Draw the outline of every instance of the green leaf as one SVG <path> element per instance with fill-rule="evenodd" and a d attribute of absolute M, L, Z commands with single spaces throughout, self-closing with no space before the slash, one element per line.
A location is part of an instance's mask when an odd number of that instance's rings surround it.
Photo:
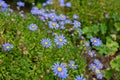
<path fill-rule="evenodd" d="M 118 23 L 116 23 L 114 24 L 117 31 L 120 31 L 120 22 Z"/>

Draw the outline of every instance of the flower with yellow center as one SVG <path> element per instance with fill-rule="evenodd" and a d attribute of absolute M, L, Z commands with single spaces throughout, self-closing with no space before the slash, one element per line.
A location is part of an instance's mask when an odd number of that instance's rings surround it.
<path fill-rule="evenodd" d="M 63 68 L 59 67 L 56 69 L 60 72 L 63 70 L 61 69 Z"/>

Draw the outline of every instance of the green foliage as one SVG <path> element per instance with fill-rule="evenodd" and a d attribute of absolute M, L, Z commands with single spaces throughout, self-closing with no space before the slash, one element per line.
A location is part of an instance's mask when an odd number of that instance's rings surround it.
<path fill-rule="evenodd" d="M 119 71 L 120 71 L 120 60 L 119 62 L 120 58 L 120 55 L 117 56 L 117 57 L 110 62 L 111 67 L 116 70 Z"/>

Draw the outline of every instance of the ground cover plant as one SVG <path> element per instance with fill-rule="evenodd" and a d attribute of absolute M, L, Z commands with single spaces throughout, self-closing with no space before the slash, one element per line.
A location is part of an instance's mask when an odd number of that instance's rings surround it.
<path fill-rule="evenodd" d="M 32 0 L 25 0 L 21 1 L 17 0 L 12 3 L 9 1 L 0 0 L 0 79 L 3 80 L 30 80 L 28 79 L 35 80 L 120 80 L 120 61 L 119 63 L 120 57 L 120 18 L 120 10 L 119 12 L 120 6 L 119 7 L 120 0 L 113 1 L 115 0 L 106 1 L 108 0 L 99 0 L 97 1 L 93 0 L 87 1 L 89 0 L 50 0 L 42 1 L 43 3 L 39 3 L 41 1 L 37 0 L 36 1 Z M 31 9 L 24 12 L 24 7 L 25 9 L 27 3 L 31 6 Z M 8 3 L 17 5 L 15 11 L 10 7 L 16 7 L 8 4 Z"/>

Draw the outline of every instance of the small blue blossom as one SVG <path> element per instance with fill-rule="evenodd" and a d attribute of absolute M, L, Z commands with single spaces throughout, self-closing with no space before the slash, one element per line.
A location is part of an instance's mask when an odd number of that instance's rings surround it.
<path fill-rule="evenodd" d="M 90 69 L 93 71 L 95 71 L 97 68 L 96 64 L 91 63 L 90 65 Z"/>
<path fill-rule="evenodd" d="M 67 68 L 64 66 L 66 65 L 60 64 L 57 62 L 58 63 L 54 63 L 53 67 L 52 65 L 52 70 L 54 71 L 55 75 L 59 77 L 60 78 L 64 79 L 68 76 L 67 72 Z"/>
<path fill-rule="evenodd" d="M 73 17 L 74 19 L 78 19 L 80 17 L 78 15 L 74 14 Z"/>
<path fill-rule="evenodd" d="M 99 46 L 103 43 L 102 42 L 100 39 L 96 38 L 92 38 L 89 40 L 93 43 L 91 44 L 95 46 Z"/>
<path fill-rule="evenodd" d="M 18 3 L 17 1 L 17 6 L 22 7 L 26 6 L 25 5 L 25 3 L 20 1 Z"/>
<path fill-rule="evenodd" d="M 29 26 L 29 30 L 33 31 L 37 30 L 38 26 L 35 24 L 30 24 Z"/>
<path fill-rule="evenodd" d="M 85 80 L 87 79 L 82 76 L 75 76 L 77 77 L 73 79 L 76 80 Z"/>
<path fill-rule="evenodd" d="M 73 22 L 74 26 L 74 28 L 77 28 L 81 26 L 81 23 L 78 21 L 74 20 L 74 24 Z"/>
<path fill-rule="evenodd" d="M 49 23 L 49 27 L 53 29 L 55 29 L 59 28 L 59 24 L 56 22 L 54 22 L 50 21 Z"/>
<path fill-rule="evenodd" d="M 41 44 L 46 48 L 50 47 L 52 45 L 50 39 L 46 38 L 47 39 L 42 39 Z"/>
<path fill-rule="evenodd" d="M 65 7 L 71 7 L 71 5 L 72 7 L 71 2 L 67 2 L 65 5 L 67 6 Z"/>
<path fill-rule="evenodd" d="M 103 64 L 97 59 L 94 59 L 94 65 L 95 63 L 98 69 L 102 69 L 103 68 Z"/>
<path fill-rule="evenodd" d="M 62 14 L 59 15 L 59 20 L 66 20 L 66 16 Z"/>
<path fill-rule="evenodd" d="M 89 49 L 88 54 L 90 57 L 94 57 L 96 55 L 95 52 L 96 51 L 90 50 Z"/>
<path fill-rule="evenodd" d="M 103 77 L 102 73 L 101 72 L 96 74 L 97 79 L 102 79 Z"/>
<path fill-rule="evenodd" d="M 59 0 L 60 6 L 63 7 L 65 6 L 64 1 L 65 0 Z"/>
<path fill-rule="evenodd" d="M 72 21 L 68 19 L 66 19 L 65 22 L 65 24 L 72 24 Z"/>
<path fill-rule="evenodd" d="M 68 64 L 70 68 L 75 69 L 77 68 L 77 64 L 76 66 L 74 61 L 70 61 L 70 63 Z"/>
<path fill-rule="evenodd" d="M 50 20 L 55 21 L 57 20 L 57 15 L 54 13 L 50 13 L 49 16 Z"/>
<path fill-rule="evenodd" d="M 62 46 L 65 44 L 66 44 L 67 41 L 63 35 L 58 35 L 60 36 L 56 35 L 54 40 L 57 45 Z"/>
<path fill-rule="evenodd" d="M 10 51 L 13 47 L 14 46 L 9 43 L 5 43 L 4 45 L 3 43 L 3 47 L 4 51 Z"/>

